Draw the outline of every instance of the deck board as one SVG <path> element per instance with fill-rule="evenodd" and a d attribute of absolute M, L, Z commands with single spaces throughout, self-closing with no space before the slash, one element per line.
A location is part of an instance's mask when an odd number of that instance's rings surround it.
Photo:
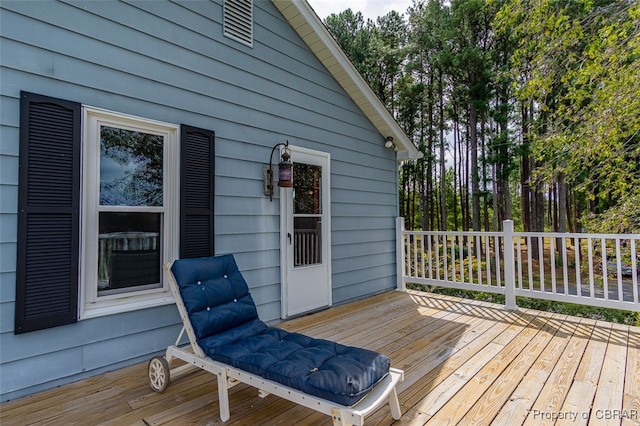
<path fill-rule="evenodd" d="M 464 424 L 489 424 L 498 413 L 520 383 L 525 373 L 546 347 L 552 336 L 548 322 L 548 318 L 541 318 L 535 317 L 525 331 L 527 333 L 524 337 L 530 333 L 534 334 L 520 353 L 518 353 L 496 380 L 489 386 L 473 406 L 460 421 Z"/>
<path fill-rule="evenodd" d="M 529 310 L 510 312 L 498 305 L 410 291 L 386 293 L 281 323 L 279 327 L 317 337 L 369 348 L 389 355 L 394 366 L 405 370 L 405 380 L 398 387 L 403 416 L 396 424 L 419 425 L 463 424 L 468 425 L 611 424 L 640 425 L 640 328 Z M 151 391 L 147 383 L 146 362 L 111 372 L 0 405 L 0 422 L 4 425 L 44 424 L 51 425 L 81 424 L 104 425 L 223 425 L 219 419 L 216 381 L 213 375 L 196 369 L 172 380 L 166 391 L 160 395 Z M 230 390 L 231 418 L 225 425 L 267 424 L 330 425 L 329 417 L 271 395 L 260 399 L 255 389 L 241 383 Z M 367 417 L 367 425 L 394 425 L 387 405 Z"/>
<path fill-rule="evenodd" d="M 612 327 L 611 334 L 607 348 L 593 406 L 597 416 L 599 424 L 606 425 L 620 425 L 620 418 L 613 415 L 614 411 L 622 411 L 627 352 L 628 332 L 628 328 L 615 323 Z"/>
<path fill-rule="evenodd" d="M 634 333 L 630 329 L 628 345 L 628 352 L 626 370 L 623 408 L 623 412 L 628 413 L 640 413 L 640 333 Z M 631 418 L 625 418 L 622 425 L 626 426 L 637 425 L 640 420 Z"/>

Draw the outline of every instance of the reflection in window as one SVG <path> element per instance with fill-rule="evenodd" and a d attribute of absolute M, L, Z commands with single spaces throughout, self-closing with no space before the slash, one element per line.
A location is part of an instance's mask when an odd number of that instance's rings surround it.
<path fill-rule="evenodd" d="M 293 192 L 294 218 L 294 239 L 293 244 L 294 256 L 294 267 L 322 264 L 322 243 L 321 239 L 322 223 L 321 187 L 322 177 L 322 167 L 314 165 L 295 163 L 294 167 Z"/>
<path fill-rule="evenodd" d="M 294 177 L 293 181 L 294 187 L 294 214 L 321 214 L 321 172 L 322 168 L 318 166 L 299 163 L 294 164 Z"/>
<path fill-rule="evenodd" d="M 322 231 L 322 220 L 318 217 L 294 217 L 294 266 L 301 266 L 318 264 L 322 263 L 322 243 L 321 239 Z"/>
<path fill-rule="evenodd" d="M 100 205 L 109 206 L 163 206 L 163 136 L 118 128 L 101 126 L 100 131 Z"/>
<path fill-rule="evenodd" d="M 143 306 L 153 306 L 165 302 L 168 295 L 168 285 L 161 267 L 164 261 L 175 258 L 178 248 L 178 235 L 174 232 L 179 222 L 179 126 L 90 107 L 83 107 L 84 114 L 82 152 L 82 261 L 80 318 L 89 318 L 138 309 Z"/>
<path fill-rule="evenodd" d="M 146 288 L 155 288 L 160 287 L 160 242 L 161 213 L 124 213 L 100 212 L 99 217 L 98 283 L 99 296 L 123 292 L 133 288 L 140 290 L 142 285 Z"/>

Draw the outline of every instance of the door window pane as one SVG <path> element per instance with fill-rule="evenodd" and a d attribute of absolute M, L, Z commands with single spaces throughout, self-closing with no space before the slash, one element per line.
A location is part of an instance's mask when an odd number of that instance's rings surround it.
<path fill-rule="evenodd" d="M 100 131 L 100 205 L 107 206 L 163 206 L 163 148 L 164 136 L 105 126 L 101 126 Z"/>
<path fill-rule="evenodd" d="M 322 221 L 321 189 L 322 185 L 322 167 L 301 163 L 295 163 L 293 169 L 293 216 L 294 226 L 293 257 L 295 267 L 322 264 L 322 243 L 321 239 Z"/>
<path fill-rule="evenodd" d="M 98 282 L 98 295 L 105 295 L 125 292 L 131 289 L 139 290 L 142 285 L 148 288 L 155 288 L 160 287 L 160 231 L 162 224 L 162 213 L 126 213 L 100 212 L 99 217 Z"/>
<path fill-rule="evenodd" d="M 322 168 L 318 166 L 299 163 L 295 163 L 293 169 L 293 182 L 294 186 L 293 193 L 293 198 L 294 214 L 322 214 L 321 197 L 321 190 Z"/>
<path fill-rule="evenodd" d="M 322 263 L 322 243 L 321 238 L 322 222 L 320 217 L 294 217 L 294 266 L 302 266 Z"/>

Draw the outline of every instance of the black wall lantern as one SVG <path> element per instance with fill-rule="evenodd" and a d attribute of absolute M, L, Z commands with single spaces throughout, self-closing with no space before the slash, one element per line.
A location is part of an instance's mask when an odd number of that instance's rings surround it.
<path fill-rule="evenodd" d="M 291 154 L 288 141 L 285 143 L 277 143 L 272 149 L 269 164 L 264 166 L 264 194 L 269 196 L 272 202 L 275 188 L 274 185 L 273 156 L 276 149 L 282 146 L 284 147 L 283 151 L 281 155 L 281 160 L 278 164 L 278 186 L 288 188 L 293 187 L 293 166 L 291 160 Z"/>

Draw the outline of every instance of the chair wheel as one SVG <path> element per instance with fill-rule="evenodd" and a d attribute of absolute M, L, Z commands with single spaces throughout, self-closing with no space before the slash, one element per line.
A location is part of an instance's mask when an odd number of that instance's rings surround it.
<path fill-rule="evenodd" d="M 170 380 L 170 369 L 168 363 L 164 357 L 154 357 L 149 361 L 148 368 L 148 376 L 151 389 L 157 393 L 161 393 L 168 387 Z"/>

